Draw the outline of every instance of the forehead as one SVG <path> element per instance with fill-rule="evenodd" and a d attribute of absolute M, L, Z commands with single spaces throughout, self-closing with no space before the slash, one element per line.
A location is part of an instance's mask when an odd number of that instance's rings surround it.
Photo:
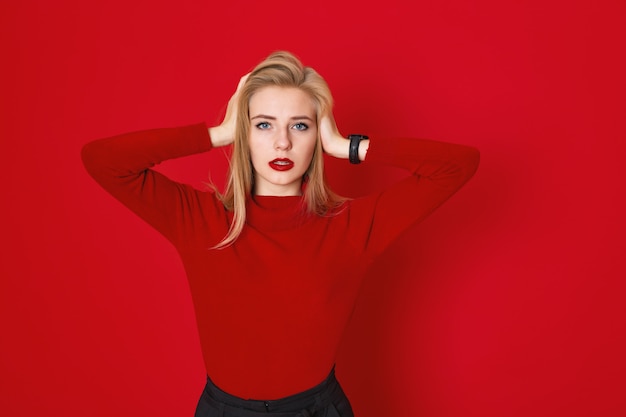
<path fill-rule="evenodd" d="M 275 116 L 287 116 L 295 114 L 306 115 L 314 117 L 316 112 L 315 100 L 306 92 L 298 88 L 292 87 L 266 86 L 260 89 L 251 96 L 249 103 L 249 111 L 251 117 L 259 113 Z"/>

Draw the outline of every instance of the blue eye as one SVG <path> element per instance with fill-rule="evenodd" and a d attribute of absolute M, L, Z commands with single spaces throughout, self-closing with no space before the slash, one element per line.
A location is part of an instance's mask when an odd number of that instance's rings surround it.
<path fill-rule="evenodd" d="M 270 128 L 270 124 L 267 122 L 261 122 L 257 124 L 256 127 L 260 129 L 268 129 Z"/>
<path fill-rule="evenodd" d="M 304 124 L 306 123 L 298 122 L 300 123 L 296 123 L 293 127 L 294 128 L 297 130 L 303 131 L 308 129 L 308 125 Z"/>

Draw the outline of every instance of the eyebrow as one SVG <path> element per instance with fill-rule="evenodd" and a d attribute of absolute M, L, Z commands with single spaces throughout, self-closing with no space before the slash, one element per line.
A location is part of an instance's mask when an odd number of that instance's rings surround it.
<path fill-rule="evenodd" d="M 277 118 L 276 117 L 262 114 L 261 114 L 253 116 L 249 119 L 252 120 L 259 118 L 272 120 L 276 120 Z M 289 119 L 292 120 L 303 120 L 303 119 L 307 120 L 314 121 L 311 117 L 305 115 L 302 115 L 298 116 L 294 116 Z"/>

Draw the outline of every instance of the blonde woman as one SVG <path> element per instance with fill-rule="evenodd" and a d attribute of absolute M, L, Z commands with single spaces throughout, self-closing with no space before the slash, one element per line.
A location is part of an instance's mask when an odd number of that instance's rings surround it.
<path fill-rule="evenodd" d="M 84 146 L 83 161 L 89 173 L 110 193 L 164 235 L 177 248 L 189 279 L 208 380 L 197 406 L 196 417 L 254 417 L 259 413 L 285 416 L 353 416 L 352 408 L 333 374 L 336 351 L 368 265 L 400 234 L 424 218 L 453 194 L 472 176 L 478 166 L 479 152 L 472 147 L 418 139 L 369 138 L 361 135 L 340 136 L 332 115 L 333 100 L 327 84 L 318 73 L 287 52 L 275 52 L 243 78 L 229 102 L 223 124 L 208 127 L 203 123 L 184 127 L 147 130 L 95 141 Z M 400 167 L 407 171 L 406 178 L 383 191 L 358 199 L 345 199 L 331 191 L 324 179 L 323 153 L 355 163 Z M 232 144 L 233 150 L 227 185 L 223 193 L 214 190 L 202 191 L 174 181 L 150 168 L 163 161 L 207 151 Z"/>

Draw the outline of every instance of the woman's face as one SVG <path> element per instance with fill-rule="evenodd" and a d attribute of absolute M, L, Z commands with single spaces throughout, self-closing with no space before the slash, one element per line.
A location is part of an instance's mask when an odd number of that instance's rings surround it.
<path fill-rule="evenodd" d="M 292 196 L 301 194 L 302 177 L 310 166 L 317 139 L 317 130 L 316 109 L 313 99 L 305 92 L 297 88 L 291 88 L 268 86 L 257 91 L 251 98 L 249 104 L 250 129 L 249 144 L 255 179 L 254 194 L 259 195 Z"/>

